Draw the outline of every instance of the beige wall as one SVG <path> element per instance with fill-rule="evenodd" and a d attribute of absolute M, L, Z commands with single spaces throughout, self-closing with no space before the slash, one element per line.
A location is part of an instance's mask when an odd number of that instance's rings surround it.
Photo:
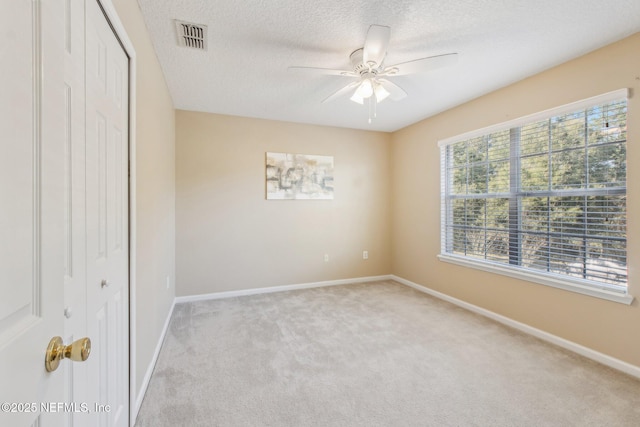
<path fill-rule="evenodd" d="M 176 201 L 177 295 L 188 295 L 378 275 L 390 274 L 389 134 L 183 111 L 176 111 Z M 335 200 L 326 201 L 265 201 L 265 155 L 267 151 L 335 156 Z M 362 250 L 369 250 L 369 260 L 362 260 Z M 329 262 L 324 262 L 324 253 L 329 254 Z"/>
<path fill-rule="evenodd" d="M 112 0 L 118 14 L 136 51 L 137 69 L 135 79 L 137 93 L 135 114 L 136 120 L 135 184 L 136 208 L 135 222 L 136 227 L 134 252 L 137 258 L 135 274 L 135 340 L 136 358 L 134 362 L 136 370 L 136 386 L 133 392 L 138 397 L 144 376 L 150 366 L 156 346 L 161 337 L 162 329 L 175 295 L 175 116 L 171 99 L 136 0 Z M 170 281 L 170 289 L 166 289 L 167 276 Z"/>
<path fill-rule="evenodd" d="M 630 306 L 615 303 L 438 261 L 440 245 L 439 155 L 438 140 L 497 123 L 621 88 L 632 88 L 634 93 L 628 104 L 628 246 L 630 293 L 640 296 L 640 154 L 640 32 L 631 37 L 406 128 L 392 135 L 392 270 L 396 275 L 559 336 L 636 365 L 640 367 L 640 342 L 637 329 L 640 324 L 640 306 L 637 300 Z"/>

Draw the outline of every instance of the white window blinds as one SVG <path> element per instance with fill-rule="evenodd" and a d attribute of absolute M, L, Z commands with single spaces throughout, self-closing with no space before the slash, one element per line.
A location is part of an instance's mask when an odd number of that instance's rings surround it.
<path fill-rule="evenodd" d="M 627 280 L 626 233 L 626 90 L 568 106 L 450 140 L 441 142 L 442 199 L 442 253 L 449 256 L 470 258 L 474 260 L 545 275 L 568 278 L 583 285 L 625 293 Z"/>

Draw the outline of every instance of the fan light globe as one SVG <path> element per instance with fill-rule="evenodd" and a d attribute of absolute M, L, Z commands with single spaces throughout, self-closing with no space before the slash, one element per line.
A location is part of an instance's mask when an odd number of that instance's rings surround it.
<path fill-rule="evenodd" d="M 362 105 L 364 103 L 364 99 L 359 95 L 357 89 L 351 97 L 350 100 L 357 103 Z"/>
<path fill-rule="evenodd" d="M 369 98 L 373 93 L 374 92 L 373 85 L 370 79 L 365 79 L 360 85 L 356 91 L 357 94 L 362 98 Z"/>
<path fill-rule="evenodd" d="M 390 94 L 380 83 L 376 83 L 375 87 L 374 88 L 375 95 L 377 102 L 381 102 L 389 96 Z"/>

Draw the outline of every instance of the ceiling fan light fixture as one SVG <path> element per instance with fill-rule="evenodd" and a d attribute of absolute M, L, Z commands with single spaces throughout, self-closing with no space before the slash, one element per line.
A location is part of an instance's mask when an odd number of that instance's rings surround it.
<path fill-rule="evenodd" d="M 373 84 L 371 80 L 367 78 L 366 80 L 365 78 L 356 90 L 357 95 L 358 94 L 360 98 L 368 98 L 372 96 L 374 92 Z"/>
<path fill-rule="evenodd" d="M 381 102 L 389 96 L 390 94 L 380 83 L 376 82 L 374 89 L 375 96 L 378 103 Z"/>
<path fill-rule="evenodd" d="M 357 103 L 362 105 L 364 102 L 364 98 L 359 95 L 358 90 L 356 90 L 351 97 L 350 100 Z"/>

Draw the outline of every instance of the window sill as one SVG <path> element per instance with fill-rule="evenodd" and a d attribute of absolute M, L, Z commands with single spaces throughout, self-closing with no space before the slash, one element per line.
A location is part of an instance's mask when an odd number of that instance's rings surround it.
<path fill-rule="evenodd" d="M 442 261 L 507 276 L 577 293 L 628 305 L 630 305 L 635 298 L 629 294 L 606 289 L 601 289 L 584 285 L 572 280 L 564 278 L 557 278 L 535 273 L 534 271 L 521 270 L 483 262 L 457 256 L 446 254 L 441 254 L 437 257 Z"/>

